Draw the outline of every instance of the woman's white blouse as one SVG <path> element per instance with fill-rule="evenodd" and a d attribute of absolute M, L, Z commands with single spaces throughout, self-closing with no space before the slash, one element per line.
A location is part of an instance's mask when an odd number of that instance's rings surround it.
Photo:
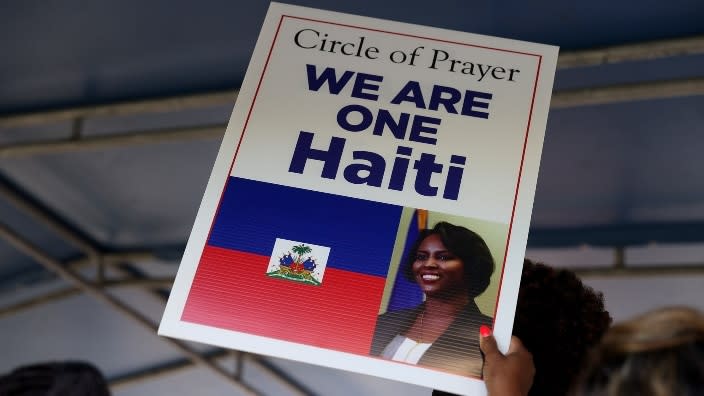
<path fill-rule="evenodd" d="M 387 346 L 382 353 L 382 357 L 396 361 L 414 364 L 417 364 L 423 355 L 433 343 L 419 343 L 407 337 L 399 335 L 396 335 L 392 341 Z"/>

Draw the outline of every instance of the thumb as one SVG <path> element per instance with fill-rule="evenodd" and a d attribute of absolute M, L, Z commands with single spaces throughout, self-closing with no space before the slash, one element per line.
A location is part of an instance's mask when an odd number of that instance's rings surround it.
<path fill-rule="evenodd" d="M 515 336 L 512 336 L 510 342 L 509 348 L 507 352 L 507 354 L 515 353 L 520 352 L 526 350 L 523 344 L 519 338 Z"/>
<path fill-rule="evenodd" d="M 489 357 L 500 353 L 495 339 L 491 333 L 491 331 L 487 326 L 483 326 L 480 330 L 480 350 L 484 353 L 485 357 Z"/>

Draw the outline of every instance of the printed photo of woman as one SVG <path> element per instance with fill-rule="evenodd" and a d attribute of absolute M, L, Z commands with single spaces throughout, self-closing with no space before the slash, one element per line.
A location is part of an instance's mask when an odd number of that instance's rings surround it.
<path fill-rule="evenodd" d="M 431 229 L 425 229 L 421 231 L 399 268 L 408 279 L 416 283 L 425 296 L 425 300 L 416 307 L 384 313 L 378 317 L 370 354 L 392 360 L 434 368 L 466 376 L 481 377 L 482 361 L 478 340 L 480 325 L 492 326 L 492 318 L 481 313 L 474 300 L 488 287 L 495 265 L 491 252 L 482 237 L 467 228 L 440 221 Z"/>

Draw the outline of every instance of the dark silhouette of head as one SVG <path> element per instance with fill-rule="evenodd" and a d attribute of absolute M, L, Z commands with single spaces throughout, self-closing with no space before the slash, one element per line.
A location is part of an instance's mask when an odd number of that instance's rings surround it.
<path fill-rule="evenodd" d="M 91 364 L 83 362 L 57 362 L 55 363 L 41 363 L 20 367 L 7 374 L 0 377 L 0 395 L 7 396 L 109 396 L 110 392 L 107 384 L 101 372 Z"/>
<path fill-rule="evenodd" d="M 576 380 L 590 349 L 598 343 L 612 322 L 612 318 L 605 308 L 602 294 L 585 285 L 575 273 L 566 269 L 557 269 L 525 259 L 517 302 L 513 332 L 533 355 L 536 372 L 529 396 L 565 396 Z"/>

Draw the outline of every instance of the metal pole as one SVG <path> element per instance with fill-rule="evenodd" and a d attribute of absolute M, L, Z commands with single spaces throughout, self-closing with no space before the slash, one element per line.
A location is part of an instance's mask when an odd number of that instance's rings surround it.
<path fill-rule="evenodd" d="M 4 307 L 0 308 L 0 317 L 6 316 L 47 303 L 54 302 L 80 294 L 82 291 L 76 288 L 65 288 L 60 290 L 50 292 Z M 104 288 L 127 287 L 156 288 L 157 287 L 169 287 L 173 284 L 174 278 L 161 278 L 157 279 L 152 278 L 148 279 L 134 279 L 108 280 L 94 284 L 95 287 Z"/>
<path fill-rule="evenodd" d="M 704 95 L 704 78 L 682 80 L 618 85 L 594 88 L 588 88 L 554 92 L 551 101 L 551 109 L 558 109 L 592 105 L 597 105 L 653 99 L 663 99 L 688 96 Z"/>
<path fill-rule="evenodd" d="M 0 180 L 0 195 L 16 207 L 36 219 L 62 238 L 75 246 L 88 255 L 91 263 L 95 263 L 96 258 L 100 253 L 98 248 L 94 247 L 92 243 L 77 235 L 69 230 L 62 224 L 53 218 L 55 215 L 40 207 L 27 201 L 19 192 Z"/>
<path fill-rule="evenodd" d="M 171 375 L 179 371 L 192 368 L 194 363 L 187 359 L 180 359 L 163 363 L 151 367 L 108 379 L 108 384 L 112 390 L 146 381 L 153 380 L 164 376 Z M 220 358 L 229 354 L 229 350 L 219 349 L 212 352 L 204 352 L 203 357 L 211 361 Z"/>
<path fill-rule="evenodd" d="M 81 290 L 74 288 L 67 288 L 52 292 L 51 292 L 7 306 L 7 307 L 0 308 L 0 318 L 26 310 L 47 303 L 53 302 L 80 294 Z"/>
<path fill-rule="evenodd" d="M 113 148 L 136 146 L 169 142 L 185 142 L 194 140 L 221 139 L 224 134 L 226 126 L 221 125 L 151 131 L 143 131 L 127 134 L 90 137 L 83 137 L 78 139 L 56 140 L 0 146 L 0 159 L 46 154 L 52 154 L 72 152 L 87 150 L 101 150 Z"/>
<path fill-rule="evenodd" d="M 57 123 L 82 118 L 117 116 L 123 116 L 151 112 L 171 112 L 195 108 L 224 105 L 228 104 L 233 105 L 239 93 L 238 89 L 216 92 L 212 92 L 190 95 L 132 101 L 102 105 L 88 106 L 49 111 L 19 114 L 0 117 L 0 127 L 20 127 L 39 124 Z"/>
<path fill-rule="evenodd" d="M 564 69 L 581 67 L 596 66 L 625 62 L 630 62 L 659 59 L 668 57 L 698 55 L 704 53 L 704 36 L 697 36 L 684 38 L 638 43 L 562 53 L 559 56 L 557 65 L 558 69 Z"/>
<path fill-rule="evenodd" d="M 610 278 L 637 277 L 651 277 L 674 276 L 704 276 L 704 264 L 698 265 L 679 265 L 643 266 L 608 267 L 600 268 L 575 268 L 571 269 L 579 276 L 585 278 L 589 277 Z"/>

